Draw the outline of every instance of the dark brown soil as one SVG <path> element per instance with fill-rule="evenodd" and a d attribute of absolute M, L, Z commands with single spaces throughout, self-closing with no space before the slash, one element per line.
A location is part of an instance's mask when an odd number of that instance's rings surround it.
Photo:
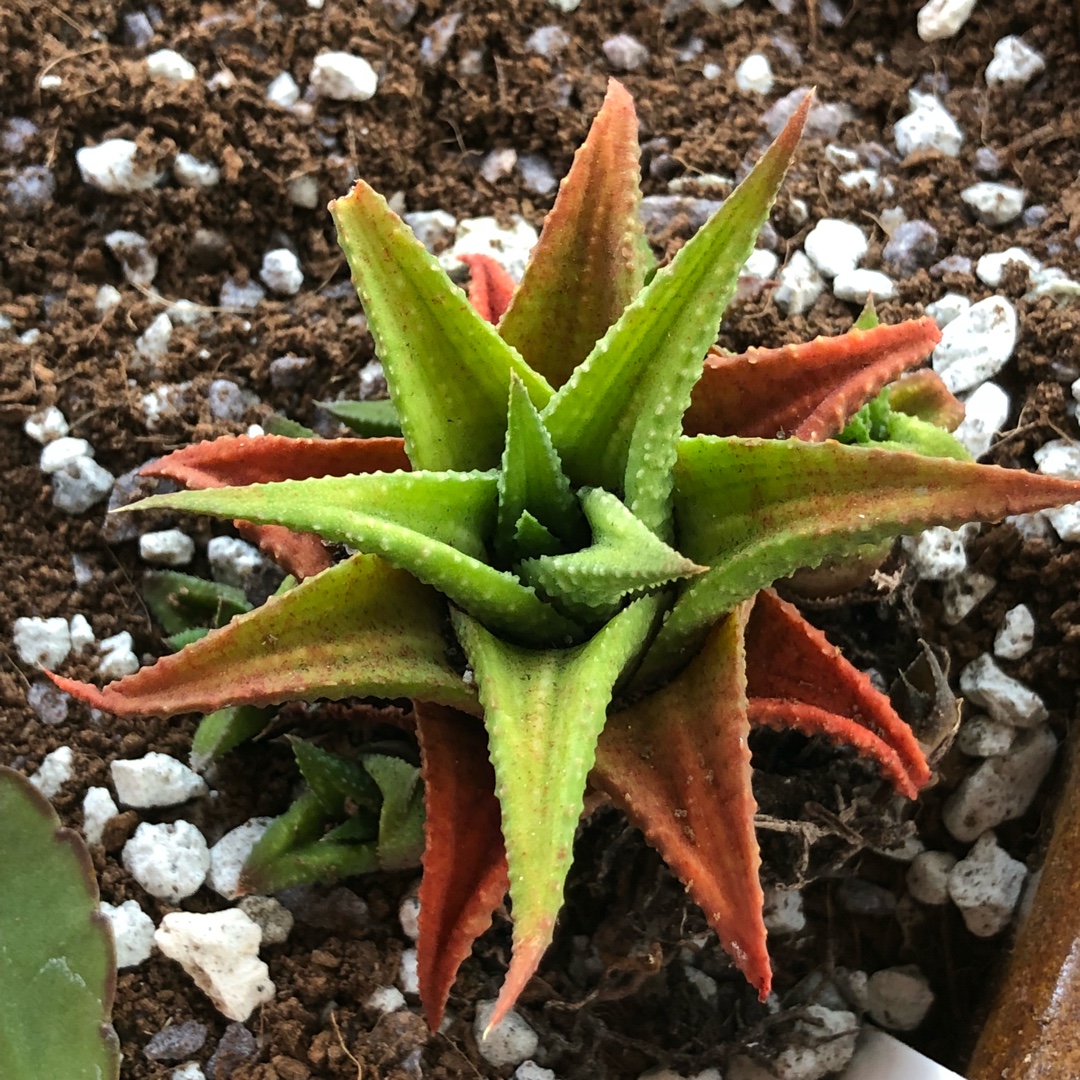
<path fill-rule="evenodd" d="M 150 49 L 128 45 L 122 20 L 135 6 L 84 0 L 53 5 L 14 0 L 0 9 L 0 118 L 28 117 L 39 129 L 17 157 L 0 155 L 0 186 L 22 165 L 49 165 L 58 185 L 48 212 L 20 218 L 0 194 L 0 310 L 13 324 L 0 343 L 0 761 L 30 772 L 57 745 L 74 748 L 77 777 L 54 800 L 65 822 L 79 826 L 85 787 L 108 782 L 108 762 L 156 750 L 185 758 L 194 721 L 129 723 L 72 708 L 67 722 L 45 728 L 25 702 L 31 679 L 8 644 L 15 617 L 87 614 L 98 639 L 128 629 L 142 654 L 164 647 L 139 598 L 136 544 L 105 540 L 102 507 L 75 518 L 57 511 L 22 421 L 54 402 L 117 476 L 175 445 L 243 428 L 275 410 L 314 424 L 318 401 L 357 391 L 357 371 L 373 354 L 357 301 L 333 287 L 347 279 L 326 212 L 292 206 L 285 181 L 303 173 L 318 178 L 320 206 L 361 175 L 386 194 L 401 192 L 408 210 L 443 208 L 461 217 L 519 212 L 538 225 L 549 203 L 524 189 L 517 174 L 491 185 L 477 176 L 478 163 L 493 147 L 542 154 L 561 176 L 601 99 L 609 72 L 600 43 L 620 30 L 636 35 L 652 53 L 646 68 L 622 77 L 638 101 L 647 193 L 662 193 L 671 174 L 733 173 L 762 143 L 761 102 L 735 93 L 733 69 L 753 49 L 765 50 L 778 77 L 774 98 L 802 84 L 857 111 L 837 142 L 892 145 L 891 124 L 906 111 L 906 90 L 934 80 L 967 136 L 961 156 L 883 164 L 908 217 L 929 219 L 940 231 L 941 254 L 975 257 L 1014 243 L 1080 277 L 1075 183 L 1080 165 L 1080 75 L 1070 5 L 1063 0 L 982 5 L 957 38 L 927 47 L 914 35 L 916 4 L 855 0 L 838 26 L 799 3 L 789 17 L 756 0 L 714 16 L 695 7 L 664 21 L 660 5 L 586 1 L 570 15 L 537 0 L 471 0 L 444 59 L 425 68 L 419 46 L 431 22 L 451 7 L 427 0 L 406 28 L 394 30 L 378 1 L 330 0 L 317 12 L 300 1 L 164 2 Z M 733 1047 L 769 1044 L 765 1013 L 713 941 L 693 961 L 718 981 L 718 1001 L 708 1004 L 686 978 L 680 952 L 706 926 L 652 853 L 612 812 L 584 827 L 556 943 L 520 1006 L 541 1037 L 541 1061 L 565 1080 L 633 1077 L 657 1063 L 692 1072 L 724 1062 Z M 762 831 L 769 881 L 807 880 L 808 932 L 774 943 L 777 990 L 783 999 L 806 974 L 837 964 L 870 969 L 915 960 L 932 979 L 938 1002 L 912 1042 L 954 1068 L 962 1068 L 1004 944 L 971 938 L 953 907 L 919 910 L 910 922 L 838 914 L 839 878 L 856 873 L 901 896 L 904 866 L 859 850 L 892 828 L 870 770 L 793 736 L 761 738 L 756 747 L 763 812 L 829 826 L 801 871 L 797 839 Z M 456 1020 L 437 1037 L 405 1013 L 381 1019 L 363 1004 L 374 987 L 394 981 L 402 947 L 396 908 L 412 877 L 357 881 L 370 913 L 364 925 L 330 929 L 300 923 L 286 944 L 264 950 L 279 996 L 250 1020 L 259 1055 L 226 1074 L 240 1080 L 415 1076 L 403 1063 L 420 1046 L 425 1077 L 498 1076 L 477 1053 L 470 1030 L 475 1000 L 493 996 L 505 967 L 510 932 L 503 919 L 467 962 L 450 1003 Z M 815 614 L 856 661 L 891 678 L 916 657 L 919 636 L 948 647 L 954 673 L 989 645 L 1006 609 L 1024 601 L 1039 626 L 1035 651 L 1009 668 L 1044 695 L 1060 735 L 1071 721 L 1080 669 L 1080 552 L 1056 542 L 1028 541 L 1007 527 L 986 529 L 976 542 L 977 568 L 998 578 L 998 588 L 956 629 L 940 621 L 940 586 L 903 587 L 891 600 Z M 161 263 L 154 285 L 162 297 L 215 304 L 223 279 L 254 276 L 267 249 L 294 245 L 307 278 L 299 296 L 175 330 L 160 381 L 193 381 L 190 403 L 149 431 L 139 400 L 152 384 L 126 370 L 135 340 L 162 306 L 128 286 L 102 237 L 121 227 L 144 234 Z M 1032 450 L 1049 438 L 1077 434 L 1064 405 L 1080 369 L 1076 307 L 1023 301 L 1024 282 L 1007 279 L 1021 316 L 1021 340 L 1002 379 L 1016 406 L 996 459 L 1030 468 Z M 194 1018 L 209 1025 L 206 1061 L 227 1025 L 178 967 L 158 956 L 121 977 L 115 1015 L 129 1080 L 168 1075 L 141 1050 L 163 1026 Z M 109 137 L 135 138 L 153 158 L 181 150 L 222 164 L 223 182 L 203 192 L 168 184 L 135 196 L 105 196 L 79 181 L 74 150 Z M 847 217 L 872 231 L 868 266 L 877 266 L 885 236 L 876 219 L 887 201 L 841 188 L 820 140 L 805 143 L 774 218 L 781 258 L 821 216 Z M 198 822 L 211 841 L 252 815 L 283 810 L 292 781 L 287 749 L 270 743 L 231 755 L 216 780 L 222 795 Z M 380 72 L 378 95 L 361 106 L 322 101 L 308 120 L 266 102 L 266 83 L 286 69 L 305 87 L 314 55 L 329 48 L 362 53 Z M 979 145 L 998 151 L 1004 172 L 1049 212 L 1040 225 L 995 231 L 973 222 L 959 201 Z M 783 318 L 766 293 L 734 310 L 721 335 L 724 345 L 778 344 L 848 327 L 857 312 L 826 294 L 806 317 Z M 1019 32 L 1047 58 L 1047 72 L 1019 95 L 987 91 L 982 74 L 997 38 Z M 879 306 L 885 321 L 916 314 L 950 287 L 977 299 L 992 292 L 968 276 L 919 273 L 900 281 L 899 299 Z M 166 908 L 135 886 L 119 862 L 122 828 L 94 853 L 104 900 L 136 899 L 158 921 Z M 240 425 L 213 421 L 204 390 L 216 377 L 230 377 L 262 399 Z M 942 783 L 921 800 L 914 817 L 928 844 L 954 847 L 937 820 L 941 801 L 964 767 L 955 751 L 941 763 Z M 146 50 L 173 47 L 197 67 L 200 78 L 178 88 L 149 82 L 140 59 Z M 999 830 L 1008 850 L 1035 859 L 1044 832 L 1046 797 L 1023 819 Z M 290 352 L 315 359 L 302 390 L 273 390 L 269 361 Z M 527 35 L 554 21 L 572 36 L 557 63 L 525 51 Z M 103 320 L 94 311 L 96 289 L 109 282 L 124 300 Z M 787 208 L 793 195 L 806 201 L 810 222 L 798 227 Z M 72 658 L 62 672 L 93 679 L 94 663 Z M 677 55 L 696 34 L 705 51 L 690 63 Z M 658 241 L 670 251 L 686 233 L 677 221 Z M 226 70 L 235 78 L 228 88 L 207 89 L 204 80 Z M 75 584 L 72 555 L 93 569 L 87 584 Z M 480 74 L 466 74 L 462 58 L 483 49 Z M 701 78 L 706 59 L 723 66 L 719 79 Z M 220 901 L 206 890 L 189 906 L 211 908 Z M 61 76 L 59 88 L 39 89 L 42 74 Z"/>

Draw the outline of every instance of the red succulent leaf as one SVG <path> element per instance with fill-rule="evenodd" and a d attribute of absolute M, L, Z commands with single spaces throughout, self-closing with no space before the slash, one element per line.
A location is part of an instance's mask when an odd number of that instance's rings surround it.
<path fill-rule="evenodd" d="M 364 472 L 410 469 L 402 438 L 345 439 L 301 439 L 270 435 L 256 436 L 228 436 L 191 445 L 143 466 L 142 475 L 170 478 L 195 490 L 325 476 L 341 476 Z M 319 537 L 310 533 L 298 533 L 277 525 L 258 526 L 237 520 L 237 529 L 287 570 L 301 580 L 327 569 L 333 561 Z"/>
<path fill-rule="evenodd" d="M 776 728 L 790 726 L 809 734 L 824 734 L 835 742 L 847 743 L 876 761 L 897 790 L 911 798 L 929 781 L 931 769 L 910 727 L 894 712 L 887 697 L 874 688 L 869 678 L 848 662 L 822 632 L 810 625 L 793 605 L 780 599 L 772 590 L 760 591 L 746 629 L 747 681 L 751 720 Z"/>
<path fill-rule="evenodd" d="M 764 1000 L 772 984 L 762 912 L 763 894 L 759 879 L 760 854 L 754 829 L 755 800 L 752 794 L 746 692 L 744 634 L 751 601 L 742 604 L 713 630 L 702 650 L 681 674 L 664 688 L 611 717 L 600 738 L 591 781 L 621 807 L 673 870 L 702 909 L 724 948 Z"/>
<path fill-rule="evenodd" d="M 517 286 L 510 274 L 497 260 L 484 254 L 477 253 L 458 255 L 459 260 L 470 268 L 470 280 L 468 290 L 468 300 L 478 314 L 488 322 L 497 325 L 510 302 Z"/>
<path fill-rule="evenodd" d="M 867 330 L 853 329 L 844 334 L 771 349 L 754 347 L 739 356 L 710 351 L 684 420 L 685 433 L 773 438 L 782 433 L 807 441 L 820 441 L 837 433 L 857 410 L 902 373 L 922 362 L 941 338 L 933 319 L 924 318 Z"/>
<path fill-rule="evenodd" d="M 456 973 L 477 939 L 491 924 L 493 914 L 510 887 L 494 774 L 488 757 L 487 738 L 483 724 L 462 712 L 426 703 L 414 702 L 417 730 L 421 750 L 426 809 L 423 873 L 419 893 L 418 982 L 425 1015 L 432 1030 L 438 1030 Z"/>
<path fill-rule="evenodd" d="M 888 387 L 889 404 L 893 410 L 911 415 L 949 431 L 954 431 L 965 418 L 965 408 L 962 402 L 951 392 L 937 373 L 928 367 L 907 373 Z"/>

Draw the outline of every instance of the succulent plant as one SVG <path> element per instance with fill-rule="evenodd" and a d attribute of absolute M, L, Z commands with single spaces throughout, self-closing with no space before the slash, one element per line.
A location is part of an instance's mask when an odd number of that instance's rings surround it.
<path fill-rule="evenodd" d="M 62 826 L 50 803 L 22 774 L 0 765 L 0 973 L 0 1074 L 7 1080 L 114 1080 L 119 1076 L 120 1060 L 118 1041 L 109 1022 L 116 982 L 116 964 L 112 935 L 106 919 L 98 910 L 98 890 L 89 855 L 79 835 Z"/>
<path fill-rule="evenodd" d="M 144 470 L 196 488 L 138 504 L 234 518 L 273 552 L 302 583 L 184 649 L 101 690 L 57 678 L 64 690 L 114 713 L 162 715 L 324 698 L 412 698 L 427 803 L 418 951 L 420 988 L 430 1023 L 437 1026 L 458 967 L 510 888 L 514 949 L 492 1025 L 513 1005 L 551 940 L 587 788 L 608 797 L 639 826 L 701 905 L 719 940 L 763 998 L 770 988 L 747 740 L 750 723 L 790 727 L 849 743 L 876 762 L 897 790 L 913 797 L 930 776 L 924 753 L 888 701 L 770 586 L 801 568 L 875 552 L 898 535 L 934 525 L 988 520 L 1080 498 L 1080 483 L 973 464 L 938 424 L 956 423 L 956 403 L 931 373 L 897 381 L 924 360 L 939 338 L 931 320 L 854 330 L 839 338 L 731 357 L 712 350 L 718 326 L 796 147 L 810 99 L 708 223 L 659 270 L 651 265 L 640 224 L 636 121 L 631 97 L 614 81 L 561 189 L 519 286 L 487 260 L 473 258 L 472 305 L 387 205 L 364 182 L 330 206 L 384 369 L 402 436 L 328 440 L 281 436 L 226 438 L 181 449 Z M 357 553 L 335 564 L 323 541 L 346 544 Z"/>

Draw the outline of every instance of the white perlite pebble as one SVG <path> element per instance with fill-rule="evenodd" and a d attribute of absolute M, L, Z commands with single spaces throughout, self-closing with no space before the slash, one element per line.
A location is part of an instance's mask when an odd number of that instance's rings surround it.
<path fill-rule="evenodd" d="M 121 970 L 137 966 L 150 957 L 153 946 L 155 929 L 153 921 L 134 900 L 128 900 L 117 907 L 103 901 L 100 905 L 101 913 L 107 917 L 111 925 L 115 944 L 117 968 Z"/>
<path fill-rule="evenodd" d="M 73 752 L 70 746 L 61 746 L 44 757 L 37 771 L 29 780 L 41 793 L 46 799 L 52 799 L 66 782 L 73 777 Z"/>
<path fill-rule="evenodd" d="M 951 530 L 944 526 L 937 526 L 926 530 L 915 537 L 904 537 L 903 544 L 908 553 L 912 568 L 921 580 L 936 581 L 952 578 L 964 571 L 968 565 L 964 544 L 964 532 L 960 530 Z"/>
<path fill-rule="evenodd" d="M 637 38 L 625 33 L 619 33 L 605 40 L 601 47 L 605 57 L 610 65 L 618 71 L 633 71 L 643 66 L 649 59 L 649 51 Z"/>
<path fill-rule="evenodd" d="M 965 401 L 965 418 L 952 434 L 961 442 L 973 457 L 977 459 L 987 452 L 995 434 L 1003 429 L 1007 420 L 1011 405 L 1009 395 L 996 383 L 987 381 L 978 386 Z"/>
<path fill-rule="evenodd" d="M 1047 442 L 1033 453 L 1039 472 L 1051 476 L 1075 480 L 1080 478 L 1080 447 L 1064 439 L 1056 439 Z"/>
<path fill-rule="evenodd" d="M 303 275 L 297 256 L 291 251 L 285 248 L 271 250 L 264 256 L 260 272 L 260 277 L 270 290 L 281 295 L 296 295 L 303 283 Z"/>
<path fill-rule="evenodd" d="M 319 190 L 317 178 L 311 174 L 291 178 L 287 181 L 286 188 L 289 200 L 293 205 L 307 209 L 313 209 L 317 206 Z"/>
<path fill-rule="evenodd" d="M 266 562 L 257 548 L 236 537 L 213 537 L 207 544 L 207 555 L 214 581 L 243 589 L 245 582 Z"/>
<path fill-rule="evenodd" d="M 971 390 L 1000 372 L 1012 355 L 1017 335 L 1017 318 L 1015 309 L 1007 298 L 995 295 L 978 302 L 944 328 L 941 340 L 933 353 L 932 364 L 950 392 L 959 393 Z"/>
<path fill-rule="evenodd" d="M 107 788 L 94 786 L 88 789 L 83 800 L 83 831 L 87 844 L 91 846 L 101 843 L 104 829 L 108 821 L 118 813 L 118 808 Z"/>
<path fill-rule="evenodd" d="M 825 283 L 807 256 L 801 251 L 796 251 L 779 274 L 779 285 L 772 294 L 777 306 L 788 316 L 803 314 L 812 306 L 824 290 Z"/>
<path fill-rule="evenodd" d="M 779 1053 L 774 1060 L 772 1074 L 780 1080 L 818 1080 L 845 1068 L 854 1053 L 859 1026 L 856 1016 L 849 1011 L 812 1004 L 804 1007 L 804 1018 L 792 1025 L 795 1041 Z"/>
<path fill-rule="evenodd" d="M 195 549 L 194 541 L 186 534 L 178 529 L 169 529 L 142 534 L 139 539 L 139 552 L 142 559 L 151 565 L 172 567 L 186 565 L 194 559 Z"/>
<path fill-rule="evenodd" d="M 495 1009 L 495 1000 L 478 1002 L 473 1030 L 479 1052 L 483 1058 L 496 1067 L 518 1065 L 535 1054 L 539 1044 L 537 1033 L 530 1026 L 515 1010 L 510 1010 L 500 1024 L 484 1039 L 484 1032 Z"/>
<path fill-rule="evenodd" d="M 844 271 L 853 270 L 867 251 L 868 244 L 866 236 L 861 228 L 845 220 L 825 218 L 819 221 L 807 236 L 804 245 L 805 252 L 821 275 L 831 279 Z"/>
<path fill-rule="evenodd" d="M 881 1026 L 896 1031 L 912 1031 L 920 1025 L 933 1003 L 934 995 L 926 978 L 918 968 L 913 966 L 904 966 L 880 970 L 870 975 L 867 985 L 867 997 L 868 1011 L 872 1019 Z"/>
<path fill-rule="evenodd" d="M 942 816 L 945 826 L 954 837 L 963 842 L 969 842 L 1005 821 L 1020 817 L 1027 811 L 1052 764 L 1059 744 L 1051 729 L 1044 724 L 1018 735 L 1007 754 L 985 759 L 975 771 L 967 775 L 945 804 Z"/>
<path fill-rule="evenodd" d="M 237 906 L 242 911 L 259 926 L 261 933 L 261 941 L 264 946 L 283 943 L 288 937 L 294 925 L 294 915 L 275 898 L 264 896 L 253 895 L 244 897 Z"/>
<path fill-rule="evenodd" d="M 414 895 L 407 895 L 400 904 L 398 917 L 402 930 L 408 938 L 415 941 L 419 938 L 419 921 L 420 905 L 418 897 Z"/>
<path fill-rule="evenodd" d="M 244 865 L 252 850 L 274 819 L 270 817 L 256 817 L 229 831 L 210 850 L 210 864 L 207 880 L 209 887 L 226 899 L 235 899 L 239 894 L 239 878 Z"/>
<path fill-rule="evenodd" d="M 970 16 L 976 4 L 976 0 L 930 0 L 920 10 L 917 17 L 917 30 L 920 38 L 926 43 L 954 37 Z"/>
<path fill-rule="evenodd" d="M 366 1007 L 385 1014 L 396 1012 L 406 1007 L 406 1002 L 403 994 L 396 987 L 390 986 L 376 988 L 366 1001 Z"/>
<path fill-rule="evenodd" d="M 65 468 L 81 457 L 93 457 L 94 451 L 88 442 L 84 439 L 65 436 L 54 440 L 45 445 L 39 458 L 39 467 L 43 473 L 51 475 Z"/>
<path fill-rule="evenodd" d="M 994 647 L 994 655 L 1004 659 L 1018 659 L 1028 654 L 1033 646 L 1035 634 L 1035 623 L 1033 614 L 1025 604 L 1019 604 L 1009 610 L 1006 614 L 1002 625 L 995 636 Z"/>
<path fill-rule="evenodd" d="M 282 72 L 270 82 L 267 88 L 267 99 L 272 103 L 287 108 L 295 105 L 300 98 L 300 89 L 292 75 L 288 72 Z"/>
<path fill-rule="evenodd" d="M 740 276 L 758 277 L 764 279 L 770 279 L 776 271 L 779 261 L 778 256 L 773 252 L 763 248 L 755 248 L 746 261 L 740 271 Z"/>
<path fill-rule="evenodd" d="M 1048 713 L 1040 697 L 1017 680 L 1010 677 L 999 667 L 989 653 L 984 653 L 964 667 L 960 675 L 960 688 L 964 696 L 986 709 L 991 717 L 1016 727 L 1029 728 L 1039 724 L 1047 719 Z"/>
<path fill-rule="evenodd" d="M 558 1080 L 553 1070 L 541 1067 L 528 1058 L 518 1066 L 513 1075 L 512 1080 Z M 719 1074 L 716 1079 L 719 1080 Z"/>
<path fill-rule="evenodd" d="M 1007 927 L 1017 903 L 1027 872 L 1024 864 L 1010 857 L 997 843 L 993 831 L 981 835 L 965 859 L 956 864 L 949 876 L 949 894 L 959 909 L 967 927 L 975 936 L 991 937 Z"/>
<path fill-rule="evenodd" d="M 269 976 L 267 965 L 257 957 L 261 936 L 260 928 L 239 909 L 233 908 L 225 911 L 208 914 L 177 912 L 165 915 L 154 937 L 155 943 L 167 957 L 177 961 L 211 1000 L 216 1008 L 230 1020 L 243 1023 L 257 1006 L 273 999 L 276 989 Z"/>
<path fill-rule="evenodd" d="M 151 251 L 148 240 L 140 234 L 127 230 L 114 230 L 106 235 L 104 239 L 105 244 L 120 262 L 125 279 L 138 288 L 148 289 L 155 278 L 158 268 L 158 261 Z"/>
<path fill-rule="evenodd" d="M 1012 185 L 988 181 L 983 181 L 970 186 L 961 192 L 961 198 L 972 210 L 981 222 L 995 226 L 1005 225 L 1019 217 L 1023 210 L 1027 192 Z"/>
<path fill-rule="evenodd" d="M 123 848 L 122 859 L 124 865 L 141 887 L 154 896 L 174 904 L 196 892 L 204 883 L 210 864 L 210 857 L 206 842 L 200 831 L 190 822 L 181 820 L 174 823 L 161 824 L 141 823 Z"/>
<path fill-rule="evenodd" d="M 99 646 L 101 657 L 98 666 L 98 672 L 101 677 L 109 680 L 118 679 L 133 673 L 139 669 L 140 663 L 133 650 L 133 641 L 130 632 L 124 631 L 100 641 Z"/>
<path fill-rule="evenodd" d="M 350 101 L 364 101 L 370 99 L 376 92 L 378 80 L 374 70 L 367 60 L 349 53 L 333 51 L 320 54 L 315 58 L 310 76 L 312 85 L 318 94 L 335 100 Z"/>
<path fill-rule="evenodd" d="M 402 991 L 406 994 L 415 995 L 419 994 L 418 969 L 418 958 L 416 948 L 403 950 L 401 955 L 398 978 Z"/>
<path fill-rule="evenodd" d="M 993 58 L 986 68 L 985 77 L 988 85 L 1001 85 L 1022 86 L 1046 69 L 1045 61 L 1041 54 L 1029 46 L 1018 36 L 1010 35 L 1000 39 L 995 45 Z"/>
<path fill-rule="evenodd" d="M 135 350 L 132 367 L 138 369 L 148 364 L 152 367 L 166 356 L 173 328 L 169 315 L 163 312 L 155 317 L 148 327 L 136 341 Z"/>
<path fill-rule="evenodd" d="M 173 1070 L 169 1075 L 169 1080 L 206 1080 L 205 1075 L 198 1063 L 194 1062 L 187 1062 Z"/>
<path fill-rule="evenodd" d="M 193 80 L 196 76 L 196 70 L 192 64 L 174 50 L 164 48 L 149 55 L 145 59 L 150 77 L 174 84 Z"/>
<path fill-rule="evenodd" d="M 770 888 L 765 888 L 763 911 L 764 924 L 771 935 L 782 935 L 796 933 L 805 928 L 806 921 L 801 890 Z"/>
<path fill-rule="evenodd" d="M 858 268 L 842 271 L 833 278 L 833 293 L 839 300 L 863 304 L 872 296 L 876 300 L 885 300 L 893 298 L 896 293 L 895 283 L 886 274 L 875 270 Z"/>
<path fill-rule="evenodd" d="M 1018 263 L 1027 268 L 1030 276 L 1041 270 L 1041 263 L 1025 250 L 1014 246 L 1000 252 L 985 254 L 978 259 L 975 266 L 976 277 L 985 284 L 993 288 L 999 285 L 1009 263 Z"/>
<path fill-rule="evenodd" d="M 766 95 L 770 93 L 774 85 L 774 79 L 770 63 L 766 57 L 758 52 L 745 57 L 736 70 L 735 77 L 736 86 L 742 93 Z"/>
<path fill-rule="evenodd" d="M 111 285 L 101 285 L 96 294 L 94 304 L 95 310 L 99 317 L 104 318 L 114 310 L 121 302 L 122 296 L 118 289 Z"/>
<path fill-rule="evenodd" d="M 220 169 L 211 162 L 205 162 L 188 153 L 179 153 L 173 164 L 173 173 L 176 179 L 182 186 L 195 189 L 210 188 L 216 186 L 220 181 L 221 176 Z"/>
<path fill-rule="evenodd" d="M 42 445 L 67 435 L 69 430 L 69 426 L 62 412 L 54 406 L 50 406 L 45 409 L 35 413 L 28 417 L 24 424 L 24 432 L 32 439 Z"/>
<path fill-rule="evenodd" d="M 16 618 L 13 628 L 13 643 L 20 659 L 25 664 L 55 669 L 67 658 L 71 648 L 70 631 L 67 621 L 61 617 L 43 618 L 34 616 Z"/>
<path fill-rule="evenodd" d="M 950 625 L 955 625 L 964 619 L 996 586 L 996 580 L 990 576 L 968 569 L 947 580 L 942 593 L 945 621 Z"/>
<path fill-rule="evenodd" d="M 208 793 L 207 785 L 198 775 L 177 759 L 159 752 L 151 752 L 138 759 L 114 760 L 110 767 L 112 780 L 120 802 L 125 806 L 141 808 L 174 806 Z"/>
<path fill-rule="evenodd" d="M 971 308 L 973 302 L 965 296 L 954 293 L 948 293 L 939 300 L 927 305 L 924 313 L 932 318 L 940 330 Z"/>
<path fill-rule="evenodd" d="M 909 867 L 906 876 L 906 882 L 909 894 L 916 900 L 927 905 L 939 906 L 948 902 L 948 875 L 957 862 L 957 857 L 951 853 L 942 851 L 925 851 L 916 856 Z"/>
<path fill-rule="evenodd" d="M 136 164 L 137 147 L 135 142 L 125 139 L 109 139 L 94 147 L 83 147 L 76 151 L 76 162 L 83 181 L 109 194 L 120 195 L 151 189 L 161 180 L 162 174 Z"/>
<path fill-rule="evenodd" d="M 538 239 L 538 232 L 520 217 L 513 217 L 511 227 L 507 229 L 500 226 L 494 217 L 485 216 L 458 221 L 454 247 L 439 256 L 439 262 L 448 272 L 461 266 L 458 255 L 478 253 L 488 255 L 503 265 L 515 280 L 521 279 L 530 254 Z"/>
<path fill-rule="evenodd" d="M 918 152 L 936 152 L 955 158 L 959 153 L 964 137 L 955 121 L 939 100 L 932 95 L 910 90 L 909 95 L 909 106 L 912 111 L 894 124 L 894 140 L 898 151 L 903 158 Z"/>
<path fill-rule="evenodd" d="M 1014 727 L 984 715 L 977 715 L 963 722 L 957 734 L 956 745 L 961 752 L 969 757 L 984 758 L 994 757 L 1008 753 L 1017 737 L 1018 732 Z"/>
<path fill-rule="evenodd" d="M 1073 543 L 1080 542 L 1080 503 L 1071 503 L 1062 507 L 1049 509 L 1044 512 L 1045 518 L 1049 521 L 1059 538 L 1063 541 Z"/>
<path fill-rule="evenodd" d="M 437 247 L 443 247 L 452 240 L 457 224 L 457 218 L 443 210 L 432 211 L 420 211 L 403 215 L 403 219 L 428 251 L 434 253 Z"/>
<path fill-rule="evenodd" d="M 73 515 L 83 513 L 109 496 L 114 483 L 113 475 L 88 456 L 82 456 L 69 463 L 66 467 L 53 474 L 53 504 L 62 511 Z"/>

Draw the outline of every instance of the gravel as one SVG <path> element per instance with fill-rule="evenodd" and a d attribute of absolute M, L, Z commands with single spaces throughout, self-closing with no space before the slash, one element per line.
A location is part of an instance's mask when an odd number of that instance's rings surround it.
<path fill-rule="evenodd" d="M 113 761 L 110 767 L 113 784 L 122 805 L 139 808 L 164 807 L 174 806 L 207 794 L 208 788 L 205 781 L 184 764 L 171 756 L 158 752 L 151 752 L 138 759 L 118 759 Z"/>
<path fill-rule="evenodd" d="M 125 195 L 151 189 L 159 183 L 163 174 L 146 167 L 138 161 L 138 149 L 135 142 L 125 139 L 109 139 L 95 146 L 83 147 L 76 151 L 76 162 L 81 176 L 84 182 L 104 192 L 114 195 Z"/>
<path fill-rule="evenodd" d="M 946 325 L 940 342 L 934 351 L 932 361 L 933 368 L 941 377 L 948 389 L 956 394 L 971 390 L 999 373 L 1011 357 L 1015 346 L 1018 326 L 1016 310 L 1006 297 L 995 295 L 980 301 Z"/>
<path fill-rule="evenodd" d="M 1022 213 L 1026 197 L 1025 191 L 1012 185 L 990 181 L 981 181 L 961 191 L 961 198 L 972 210 L 979 221 L 992 226 L 1003 226 L 1017 219 Z"/>
<path fill-rule="evenodd" d="M 1042 723 L 1048 718 L 1047 710 L 1038 694 L 1004 672 L 989 653 L 984 653 L 970 663 L 960 672 L 960 687 L 963 694 L 972 702 L 985 708 L 991 717 L 1019 728 L 1030 728 Z"/>
<path fill-rule="evenodd" d="M 122 857 L 123 864 L 142 888 L 153 896 L 174 904 L 196 892 L 203 884 L 210 865 L 209 851 L 202 833 L 190 822 L 180 820 L 173 823 L 154 824 L 146 822 L 141 823 L 123 848 Z"/>
<path fill-rule="evenodd" d="M 153 921 L 134 900 L 127 900 L 117 907 L 103 901 L 100 905 L 100 910 L 108 919 L 111 925 L 115 944 L 117 969 L 136 967 L 149 958 L 153 947 L 154 929 Z"/>
<path fill-rule="evenodd" d="M 1045 70 L 1045 61 L 1040 53 L 1028 45 L 1019 36 L 1009 35 L 1002 38 L 995 44 L 993 58 L 986 68 L 985 76 L 988 86 L 1000 86 L 1021 87 Z"/>
<path fill-rule="evenodd" d="M 506 1066 L 515 1066 L 534 1056 L 539 1046 L 539 1038 L 535 1031 L 516 1010 L 511 1009 L 499 1025 L 484 1039 L 484 1031 L 494 1011 L 495 1000 L 478 1001 L 473 1028 L 473 1032 L 480 1055 L 491 1064 L 499 1068 Z"/>
<path fill-rule="evenodd" d="M 775 82 L 771 66 L 767 57 L 760 53 L 753 53 L 748 56 L 740 63 L 735 72 L 735 83 L 740 92 L 748 94 L 768 95 L 772 90 Z"/>
<path fill-rule="evenodd" d="M 311 73 L 311 84 L 317 94 L 339 101 L 365 101 L 374 96 L 378 83 L 377 75 L 368 61 L 357 55 L 339 51 L 323 52 L 315 57 Z"/>
<path fill-rule="evenodd" d="M 963 140 L 963 135 L 959 127 L 940 101 L 932 95 L 910 90 L 909 95 L 909 113 L 897 121 L 894 126 L 894 139 L 898 152 L 905 158 L 912 154 L 930 152 L 952 157 L 958 156 Z"/>
<path fill-rule="evenodd" d="M 864 231 L 856 225 L 843 220 L 827 218 L 818 222 L 805 239 L 804 248 L 806 254 L 823 277 L 830 279 L 845 271 L 854 270 L 868 249 L 868 242 Z"/>
<path fill-rule="evenodd" d="M 1011 857 L 998 845 L 994 832 L 988 832 L 979 837 L 966 858 L 956 864 L 949 876 L 949 888 L 950 896 L 959 909 L 969 931 L 979 937 L 989 937 L 1001 932 L 1009 925 L 1016 907 L 1027 872 L 1024 865 Z"/>

